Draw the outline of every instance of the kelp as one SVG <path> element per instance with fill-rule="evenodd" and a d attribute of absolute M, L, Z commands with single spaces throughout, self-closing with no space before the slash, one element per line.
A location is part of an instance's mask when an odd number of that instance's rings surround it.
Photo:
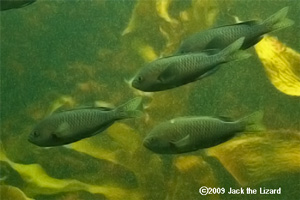
<path fill-rule="evenodd" d="M 170 0 L 159 0 L 147 1 L 141 0 L 137 2 L 128 25 L 122 33 L 123 37 L 130 37 L 131 47 L 133 51 L 137 51 L 138 54 L 147 61 L 151 61 L 157 57 L 164 55 L 170 55 L 179 44 L 179 43 L 185 36 L 212 26 L 219 12 L 219 5 L 218 1 L 212 0 L 199 0 L 185 1 L 184 3 L 188 5 L 186 10 L 180 10 L 174 13 L 171 7 L 175 7 L 179 2 Z M 126 44 L 130 44 L 127 41 Z M 173 15 L 169 14 L 172 12 Z"/>
<path fill-rule="evenodd" d="M 300 54 L 296 51 L 284 44 L 276 38 L 271 36 L 265 36 L 255 47 L 257 54 L 263 65 L 266 72 L 267 76 L 273 85 L 280 91 L 288 95 L 296 96 L 300 96 Z"/>
<path fill-rule="evenodd" d="M 19 188 L 7 185 L 0 185 L 0 197 L 1 199 L 10 200 L 33 200 L 32 198 L 28 198 Z"/>
<path fill-rule="evenodd" d="M 280 130 L 278 131 L 269 131 L 246 133 L 235 138 L 227 142 L 211 148 L 207 150 L 208 155 L 211 156 L 216 157 L 223 165 L 242 186 L 251 186 L 259 184 L 266 181 L 275 180 L 288 174 L 300 173 L 300 156 L 299 152 L 300 146 L 300 133 L 296 131 Z"/>
<path fill-rule="evenodd" d="M 22 178 L 26 183 L 23 188 L 23 191 L 29 196 L 34 196 L 44 194 L 48 194 L 48 195 L 66 192 L 82 191 L 83 190 L 95 194 L 102 194 L 109 199 L 122 199 L 126 198 L 131 199 L 139 199 L 138 195 L 136 192 L 129 189 L 123 189 L 119 187 L 109 186 L 102 186 L 89 184 L 79 181 L 75 179 L 57 179 L 52 177 L 48 175 L 42 167 L 38 164 L 30 164 L 26 165 L 12 162 L 6 156 L 2 149 L 1 151 L 0 158 L 2 162 L 9 164 Z"/>
<path fill-rule="evenodd" d="M 136 3 L 127 27 L 118 33 L 107 30 L 110 39 L 121 38 L 121 47 L 111 47 L 110 40 L 99 48 L 95 57 L 89 56 L 91 62 L 83 61 L 78 58 L 72 61 L 67 60 L 56 68 L 42 69 L 41 76 L 47 83 L 47 89 L 41 85 L 42 91 L 36 91 L 38 98 L 32 94 L 32 102 L 27 104 L 24 110 L 13 112 L 10 117 L 2 121 L 1 128 L 2 151 L 1 158 L 1 185 L 12 187 L 18 192 L 22 191 L 27 197 L 39 200 L 93 199 L 162 200 L 196 199 L 200 197 L 198 191 L 200 186 L 216 187 L 230 185 L 238 187 L 245 185 L 253 186 L 276 180 L 287 180 L 286 175 L 299 174 L 299 138 L 294 130 L 285 135 L 286 131 L 269 131 L 262 133 L 247 133 L 225 143 L 207 150 L 208 154 L 203 154 L 203 150 L 188 154 L 168 156 L 155 154 L 143 147 L 142 142 L 145 136 L 154 126 L 162 121 L 187 114 L 200 115 L 209 113 L 207 108 L 210 103 L 217 113 L 224 112 L 237 117 L 252 109 L 242 99 L 238 92 L 240 88 L 234 91 L 228 92 L 222 82 L 216 89 L 214 79 L 210 80 L 211 88 L 204 84 L 197 88 L 193 85 L 147 96 L 149 100 L 144 107 L 145 116 L 140 119 L 123 121 L 114 124 L 102 134 L 73 143 L 66 147 L 44 148 L 37 147 L 27 142 L 27 137 L 35 123 L 57 110 L 90 105 L 96 100 L 107 101 L 111 104 L 117 105 L 125 100 L 133 97 L 131 91 L 123 81 L 132 75 L 143 64 L 164 55 L 172 54 L 184 38 L 193 33 L 212 27 L 225 5 L 224 1 L 198 0 L 183 1 L 167 0 L 141 0 Z M 28 75 L 33 72 L 22 65 L 17 73 Z M 64 48 L 61 52 L 58 45 L 59 57 L 66 58 L 69 48 Z M 227 199 L 222 195 L 207 196 L 207 199 Z M 48 19 L 50 14 L 56 14 L 60 6 L 53 3 L 56 11 L 43 16 Z M 89 40 L 94 42 L 95 33 L 87 33 Z M 54 8 L 47 3 L 47 8 L 37 4 L 43 11 Z M 198 99 L 210 96 L 205 103 L 200 104 Z M 93 3 L 105 7 L 105 1 L 97 1 Z M 44 22 L 42 21 L 32 27 L 43 27 Z M 293 74 L 299 76 L 298 68 L 293 68 Z M 191 102 L 193 92 L 200 95 Z M 40 60 L 48 60 L 40 56 L 37 60 L 42 67 Z M 289 59 L 290 66 L 298 66 L 290 62 L 298 59 Z M 21 83 L 25 83 L 21 76 L 16 76 Z M 289 52 L 287 58 L 297 58 Z M 266 110 L 278 104 L 266 105 Z M 286 118 L 285 124 L 295 123 Z M 195 112 L 196 107 L 201 107 L 201 112 Z M 285 49 L 282 54 L 273 54 L 281 56 L 287 54 Z M 73 7 L 70 12 L 76 13 L 77 9 Z M 31 13 L 38 20 L 39 14 Z M 248 101 L 256 101 L 256 95 Z M 266 54 L 269 62 L 272 55 Z M 86 47 L 86 43 L 82 43 L 79 47 Z M 284 117 L 281 112 L 277 118 Z M 33 46 L 29 40 L 27 46 Z M 58 59 L 54 56 L 51 60 Z M 47 23 L 45 27 L 51 27 Z"/>

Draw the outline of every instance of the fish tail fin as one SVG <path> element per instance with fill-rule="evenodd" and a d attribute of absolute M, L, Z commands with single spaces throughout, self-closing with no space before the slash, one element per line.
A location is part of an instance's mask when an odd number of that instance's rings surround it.
<path fill-rule="evenodd" d="M 262 131 L 266 129 L 262 123 L 263 117 L 263 111 L 257 111 L 239 120 L 242 123 L 246 125 L 245 131 L 251 131 L 249 132 L 256 131 Z"/>
<path fill-rule="evenodd" d="M 220 55 L 224 62 L 227 62 L 235 60 L 240 60 L 245 59 L 251 56 L 252 55 L 240 49 L 244 43 L 245 37 L 242 37 L 240 38 L 228 46 L 219 53 L 217 54 L 218 56 Z"/>
<path fill-rule="evenodd" d="M 268 31 L 269 32 L 285 28 L 290 26 L 294 24 L 294 21 L 290 19 L 286 18 L 286 16 L 288 12 L 288 7 L 285 7 L 283 8 L 268 18 L 264 21 L 262 23 L 263 27 L 264 25 Z"/>
<path fill-rule="evenodd" d="M 142 106 L 142 99 L 141 97 L 137 97 L 130 100 L 124 104 L 116 108 L 116 112 L 117 118 L 123 119 L 124 118 L 132 118 L 141 117 L 143 114 L 142 110 L 141 112 Z"/>

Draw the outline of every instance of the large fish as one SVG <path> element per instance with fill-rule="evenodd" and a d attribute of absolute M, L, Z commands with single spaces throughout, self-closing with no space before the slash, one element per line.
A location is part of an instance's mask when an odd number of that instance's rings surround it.
<path fill-rule="evenodd" d="M 0 0 L 0 9 L 1 11 L 6 10 L 18 8 L 21 8 L 31 4 L 35 2 L 37 0 Z"/>
<path fill-rule="evenodd" d="M 244 38 L 241 38 L 236 41 L 223 50 L 215 54 L 208 55 L 204 53 L 194 53 L 167 57 L 158 59 L 152 62 L 147 64 L 142 68 L 140 70 L 134 78 L 131 85 L 135 88 L 146 92 L 159 91 L 165 90 L 177 87 L 200 79 L 211 74 L 217 70 L 220 64 L 230 62 L 230 61 L 248 58 L 251 55 L 243 51 L 238 51 L 244 42 Z"/>
<path fill-rule="evenodd" d="M 233 121 L 226 118 L 221 119 L 217 118 L 203 116 L 197 116 L 176 118 L 158 125 L 146 136 L 143 142 L 144 146 L 154 152 L 162 154 L 175 154 L 195 151 L 199 149 L 208 148 L 217 145 L 226 141 L 240 132 L 249 131 L 258 131 L 263 130 L 263 126 L 260 123 L 262 116 L 262 112 L 256 112 L 251 115 L 236 121 Z"/>
<path fill-rule="evenodd" d="M 29 136 L 28 140 L 32 143 L 36 145 L 45 147 L 62 145 L 71 143 L 97 134 L 102 132 L 113 124 L 115 121 L 128 118 L 132 118 L 141 116 L 142 112 L 137 109 L 141 106 L 142 99 L 138 97 L 114 109 L 108 108 L 95 107 L 89 108 L 78 108 L 76 109 L 58 112 L 51 115 L 38 123 Z"/>
<path fill-rule="evenodd" d="M 223 49 L 241 37 L 245 37 L 245 41 L 241 47 L 241 49 L 246 49 L 252 46 L 261 40 L 264 34 L 291 26 L 294 22 L 286 17 L 288 11 L 288 7 L 285 7 L 264 21 L 262 22 L 256 21 L 254 20 L 236 24 L 223 26 L 210 29 L 197 33 L 185 39 L 181 44 L 179 48 L 175 54 L 183 54 L 191 52 L 197 52 L 215 49 L 219 50 Z"/>

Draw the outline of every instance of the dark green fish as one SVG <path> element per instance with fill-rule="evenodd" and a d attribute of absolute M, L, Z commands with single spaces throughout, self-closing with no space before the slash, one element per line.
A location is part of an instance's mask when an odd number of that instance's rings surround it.
<path fill-rule="evenodd" d="M 291 26 L 294 22 L 286 17 L 288 11 L 288 7 L 285 7 L 264 21 L 262 22 L 255 21 L 251 21 L 218 27 L 202 31 L 191 36 L 184 40 L 175 54 L 183 54 L 191 52 L 198 52 L 205 51 L 213 49 L 222 50 L 233 42 L 237 40 L 238 38 L 245 37 L 245 41 L 241 47 L 241 49 L 246 49 L 252 46 L 261 40 L 264 34 Z"/>
<path fill-rule="evenodd" d="M 222 119 L 203 116 L 184 117 L 173 119 L 167 122 L 162 123 L 155 127 L 146 137 L 143 142 L 144 146 L 154 152 L 162 154 L 175 154 L 195 151 L 199 149 L 208 148 L 224 142 L 228 140 L 240 132 L 249 131 L 259 131 L 263 130 L 263 126 L 259 124 L 262 119 L 262 112 L 256 112 L 251 115 L 237 121 L 233 121 L 226 118 Z"/>
<path fill-rule="evenodd" d="M 36 145 L 45 147 L 62 145 L 71 143 L 75 142 L 84 138 L 90 137 L 97 134 L 102 132 L 109 127 L 116 121 L 122 119 L 138 117 L 142 115 L 142 112 L 138 108 L 140 107 L 142 100 L 141 98 L 135 98 L 124 104 L 114 109 L 108 108 L 98 108 L 100 107 L 92 108 L 81 108 L 59 112 L 55 113 L 38 123 L 29 136 L 28 140 L 32 143 Z"/>
<path fill-rule="evenodd" d="M 18 8 L 21 8 L 31 4 L 35 2 L 37 0 L 0 0 L 0 9 L 1 11 L 6 10 Z"/>
<path fill-rule="evenodd" d="M 245 38 L 241 38 L 236 41 L 223 50 L 215 54 L 209 55 L 202 53 L 193 53 L 182 55 L 172 56 L 158 59 L 152 62 L 147 64 L 142 68 L 140 70 L 134 78 L 132 82 L 132 86 L 137 89 L 148 92 L 155 91 L 160 91 L 169 89 L 181 86 L 188 83 L 193 82 L 207 76 L 211 74 L 217 70 L 220 64 L 229 62 L 234 60 L 238 60 L 248 58 L 250 54 L 239 50 L 243 43 L 244 39 Z"/>

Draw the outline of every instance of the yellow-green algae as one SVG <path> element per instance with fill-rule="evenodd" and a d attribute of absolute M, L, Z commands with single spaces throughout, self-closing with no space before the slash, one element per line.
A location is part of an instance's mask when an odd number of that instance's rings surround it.
<path fill-rule="evenodd" d="M 270 36 L 265 36 L 255 47 L 256 52 L 262 63 L 266 72 L 268 77 L 274 86 L 280 91 L 286 94 L 294 96 L 300 96 L 300 54 L 291 48 L 284 44 L 274 37 Z"/>
<path fill-rule="evenodd" d="M 194 84 L 162 93 L 157 93 L 149 97 L 150 101 L 145 110 L 144 118 L 116 123 L 100 135 L 71 144 L 68 148 L 60 147 L 45 149 L 37 147 L 27 142 L 27 137 L 35 123 L 57 109 L 72 108 L 97 100 L 106 101 L 114 105 L 118 105 L 128 99 L 132 98 L 134 94 L 123 81 L 124 77 L 129 78 L 146 62 L 153 60 L 162 55 L 172 54 L 183 38 L 195 32 L 211 27 L 220 13 L 226 9 L 227 1 L 191 0 L 185 8 L 174 14 L 171 7 L 179 1 L 146 1 L 142 0 L 136 2 L 128 27 L 122 36 L 122 30 L 117 34 L 109 30 L 103 34 L 122 37 L 122 49 L 117 50 L 100 46 L 96 63 L 90 64 L 80 60 L 65 62 L 64 75 L 55 68 L 42 69 L 41 76 L 51 83 L 56 82 L 66 85 L 67 90 L 43 93 L 23 110 L 16 112 L 1 122 L 1 173 L 5 172 L 0 185 L 19 188 L 28 198 L 69 200 L 86 199 L 114 199 L 141 200 L 162 199 L 175 200 L 200 198 L 198 190 L 201 185 L 214 187 L 232 185 L 239 187 L 245 185 L 254 187 L 267 181 L 278 181 L 282 177 L 290 179 L 299 176 L 299 140 L 297 131 L 269 131 L 262 133 L 249 133 L 207 150 L 207 154 L 200 150 L 194 153 L 170 156 L 157 155 L 143 147 L 142 140 L 152 127 L 165 120 L 192 113 L 198 104 L 191 104 L 192 95 L 202 92 Z M 213 105 L 216 112 L 230 111 L 230 116 L 242 116 L 247 112 L 252 112 L 254 108 L 244 102 L 238 92 L 227 91 L 222 88 L 215 88 L 215 82 L 213 78 L 201 86 L 204 91 L 210 85 L 214 89 L 199 97 L 199 101 L 212 93 L 214 97 L 202 107 Z M 45 31 L 49 31 L 51 27 L 43 24 L 50 16 L 58 14 L 59 6 L 50 2 L 36 4 L 41 10 L 43 17 L 36 17 L 34 13 L 25 12 L 21 15 L 27 19 L 32 29 L 40 27 Z M 274 102 L 265 105 L 265 112 L 270 112 L 264 121 L 273 124 L 272 114 L 277 113 L 276 119 L 282 120 L 281 124 L 295 128 L 300 127 L 290 120 L 282 110 L 273 110 L 279 106 Z M 12 56 L 13 79 L 25 85 L 22 75 L 29 73 L 14 55 Z M 226 178 L 222 170 L 227 171 L 234 179 L 224 184 L 222 180 Z M 224 195 L 217 195 L 202 197 L 208 199 L 227 199 Z M 64 58 L 67 54 L 66 48 L 59 52 L 59 58 Z M 92 1 L 93 5 L 104 6 L 106 1 Z M 76 9 L 72 6 L 66 13 L 77 13 Z M 94 42 L 94 35 L 90 34 L 88 40 Z M 37 57 L 35 61 L 39 63 L 43 58 Z M 218 105 L 213 103 L 214 98 L 218 100 Z M 25 46 L 32 46 L 30 40 Z M 197 115 L 207 114 L 198 111 Z M 251 90 L 251 86 L 242 90 Z M 235 109 L 229 110 L 232 104 Z M 19 32 L 18 37 L 24 36 Z M 88 48 L 82 45 L 82 49 Z M 109 80 L 113 76 L 113 81 Z"/>
<path fill-rule="evenodd" d="M 300 156 L 299 152 L 300 146 L 300 133 L 296 131 L 280 130 L 282 131 L 267 131 L 255 133 L 245 133 L 227 142 L 211 148 L 207 150 L 209 156 L 213 156 L 220 160 L 223 165 L 241 185 L 245 186 L 256 185 L 262 182 L 276 179 L 281 176 L 285 176 L 287 174 L 300 173 Z"/>
<path fill-rule="evenodd" d="M 32 198 L 28 198 L 19 188 L 11 186 L 5 185 L 0 185 L 0 198 L 2 198 L 6 200 L 33 200 Z"/>
<path fill-rule="evenodd" d="M 123 36 L 130 38 L 128 40 L 131 44 L 132 51 L 137 51 L 138 55 L 148 62 L 153 60 L 157 57 L 163 55 L 169 55 L 174 52 L 179 43 L 184 37 L 193 33 L 207 28 L 212 26 L 219 12 L 220 6 L 225 4 L 214 0 L 191 0 L 191 6 L 185 10 L 180 11 L 177 17 L 170 16 L 169 12 L 169 7 L 173 0 L 159 0 L 147 1 L 139 0 L 135 6 L 132 16 L 128 25 L 123 32 Z M 161 44 L 165 44 L 162 47 Z"/>

